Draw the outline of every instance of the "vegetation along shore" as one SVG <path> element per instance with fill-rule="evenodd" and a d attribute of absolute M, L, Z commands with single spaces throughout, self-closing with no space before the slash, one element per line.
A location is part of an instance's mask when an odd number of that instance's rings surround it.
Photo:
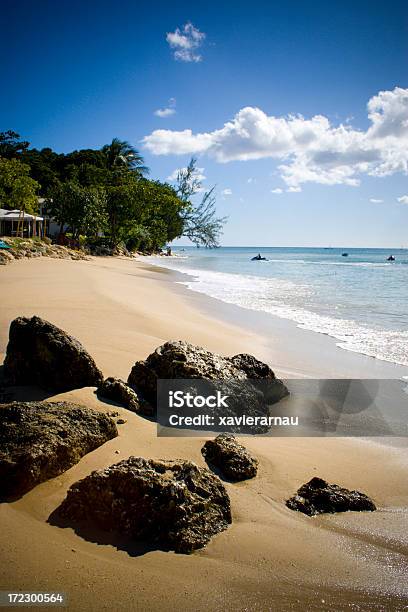
<path fill-rule="evenodd" d="M 56 153 L 50 148 L 34 149 L 13 130 L 0 133 L 0 201 L 3 212 L 13 211 L 17 214 L 10 235 L 27 238 L 34 234 L 40 237 L 49 236 L 54 225 L 54 238 L 60 242 L 98 254 L 113 254 L 122 249 L 129 251 L 157 252 L 174 239 L 184 236 L 196 244 L 211 247 L 216 247 L 225 219 L 216 216 L 214 189 L 203 191 L 196 168 L 196 160 L 192 158 L 188 167 L 179 171 L 175 186 L 148 178 L 149 171 L 138 151 L 127 142 L 116 139 L 99 149 L 76 150 L 68 154 Z M 41 218 L 41 226 L 34 220 Z M 5 214 L 3 224 L 9 219 Z"/>

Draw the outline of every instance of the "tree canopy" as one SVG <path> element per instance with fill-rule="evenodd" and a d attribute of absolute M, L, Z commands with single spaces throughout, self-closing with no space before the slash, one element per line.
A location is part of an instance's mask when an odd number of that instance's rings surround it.
<path fill-rule="evenodd" d="M 0 157 L 10 159 L 14 157 L 20 153 L 24 151 L 29 147 L 29 143 L 26 141 L 22 141 L 19 134 L 11 130 L 9 130 L 4 132 L 0 132 Z"/>
<path fill-rule="evenodd" d="M 186 236 L 195 244 L 210 247 L 217 247 L 225 219 L 216 217 L 214 189 L 203 192 L 200 182 L 197 178 L 196 160 L 192 159 L 187 169 L 180 172 L 175 186 L 148 179 L 148 170 L 140 153 L 128 142 L 116 138 L 99 149 L 81 149 L 66 153 L 57 153 L 48 147 L 40 150 L 29 147 L 29 143 L 21 139 L 18 133 L 10 130 L 0 134 L 0 199 L 4 207 L 20 208 L 23 204 L 27 212 L 34 211 L 37 207 L 38 196 L 46 197 L 47 211 L 59 223 L 61 231 L 66 226 L 74 238 L 82 236 L 90 242 L 98 240 L 112 247 L 122 244 L 133 250 L 156 251 L 180 236 Z M 198 194 L 204 192 L 200 201 L 196 202 Z"/>
<path fill-rule="evenodd" d="M 183 223 L 183 230 L 182 235 L 185 236 L 197 245 L 212 248 L 219 246 L 219 238 L 222 233 L 222 229 L 227 219 L 226 217 L 217 217 L 215 205 L 216 202 L 214 194 L 215 187 L 203 192 L 201 200 L 198 204 L 194 204 L 192 200 L 193 196 L 203 191 L 201 181 L 198 177 L 198 173 L 196 165 L 196 159 L 192 158 L 187 168 L 180 170 L 177 177 L 177 183 L 176 192 L 184 204 L 181 211 L 181 216 Z"/>
<path fill-rule="evenodd" d="M 36 213 L 38 209 L 38 200 L 37 193 L 39 189 L 39 183 L 29 176 L 30 172 L 30 167 L 17 159 L 9 159 L 0 157 L 0 206 L 10 210 L 17 209 L 21 209 L 28 213 Z"/>

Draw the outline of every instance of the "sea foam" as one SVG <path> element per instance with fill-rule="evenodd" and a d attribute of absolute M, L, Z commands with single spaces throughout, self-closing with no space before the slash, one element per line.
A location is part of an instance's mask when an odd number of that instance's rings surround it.
<path fill-rule="evenodd" d="M 150 258 L 151 262 L 180 271 L 186 275 L 186 280 L 178 281 L 193 291 L 205 294 L 213 298 L 251 310 L 265 312 L 281 318 L 293 321 L 300 328 L 331 336 L 338 341 L 336 345 L 343 349 L 355 352 L 400 365 L 408 365 L 408 331 L 395 331 L 369 327 L 354 320 L 316 313 L 300 305 L 313 293 L 313 289 L 305 284 L 294 283 L 283 279 L 213 271 L 191 268 L 179 267 L 175 261 L 169 262 L 161 258 Z M 368 264 L 382 266 L 389 264 Z"/>

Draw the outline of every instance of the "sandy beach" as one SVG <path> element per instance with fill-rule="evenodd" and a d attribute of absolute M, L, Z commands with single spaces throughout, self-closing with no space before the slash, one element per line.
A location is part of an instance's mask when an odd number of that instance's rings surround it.
<path fill-rule="evenodd" d="M 38 486 L 16 502 L 0 505 L 0 590 L 65 591 L 71 610 L 348 610 L 402 610 L 408 606 L 408 541 L 406 529 L 408 514 L 408 465 L 406 448 L 393 448 L 363 440 L 300 438 L 245 438 L 244 443 L 261 461 L 257 478 L 238 484 L 225 484 L 231 499 L 233 523 L 227 530 L 213 538 L 207 547 L 189 556 L 153 551 L 142 554 L 131 550 L 123 543 L 80 538 L 72 529 L 53 526 L 46 521 L 65 496 L 70 485 L 91 472 L 132 455 L 160 459 L 189 459 L 205 467 L 200 451 L 204 438 L 156 438 L 156 424 L 124 409 L 117 408 L 126 423 L 119 428 L 119 436 L 81 459 L 79 463 L 60 476 Z M 338 349 L 332 339 L 265 316 L 258 318 L 257 327 L 249 314 L 176 286 L 173 273 L 147 265 L 143 260 L 103 258 L 80 261 L 40 258 L 15 262 L 0 269 L 0 359 L 4 359 L 10 321 L 18 316 L 40 315 L 81 340 L 105 375 L 126 378 L 133 364 L 168 339 L 183 339 L 228 356 L 243 351 L 267 361 L 280 376 L 399 378 L 407 369 Z M 284 501 L 313 476 L 363 491 L 374 499 L 379 511 L 372 513 L 349 513 L 311 518 L 286 508 Z M 91 387 L 50 397 L 71 400 L 105 412 L 111 407 L 97 399 Z M 40 399 L 46 396 L 36 388 L 12 388 L 15 399 Z"/>

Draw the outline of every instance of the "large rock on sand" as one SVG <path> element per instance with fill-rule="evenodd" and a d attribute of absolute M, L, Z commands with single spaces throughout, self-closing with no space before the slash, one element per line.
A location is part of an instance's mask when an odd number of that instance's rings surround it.
<path fill-rule="evenodd" d="M 37 316 L 30 318 L 20 317 L 12 321 L 10 326 L 9 341 L 4 366 L 4 374 L 6 382 L 11 385 L 37 385 L 47 389 L 59 391 L 67 391 L 88 386 L 98 386 L 103 380 L 103 375 L 96 365 L 94 360 L 84 348 L 80 342 L 56 326 Z"/>
<path fill-rule="evenodd" d="M 146 400 L 139 398 L 136 392 L 122 380 L 118 378 L 109 377 L 98 387 L 97 392 L 98 397 L 114 401 L 129 410 L 138 414 L 151 415 L 153 411 L 152 406 Z"/>
<path fill-rule="evenodd" d="M 252 478 L 256 476 L 258 467 L 258 460 L 250 455 L 247 449 L 242 445 L 238 443 L 233 435 L 222 433 L 213 440 L 208 440 L 204 445 L 201 451 L 209 465 L 216 467 L 222 474 L 226 478 L 233 481 L 240 481 Z"/>
<path fill-rule="evenodd" d="M 230 501 L 225 489 L 219 478 L 206 469 L 201 468 L 190 462 L 156 461 L 133 457 L 100 471 L 96 471 L 72 486 L 58 511 L 60 516 L 76 524 L 95 527 L 127 536 L 132 540 L 139 540 L 165 550 L 174 550 L 179 553 L 189 553 L 206 545 L 212 536 L 226 529 L 231 520 Z"/>
<path fill-rule="evenodd" d="M 78 462 L 81 457 L 118 435 L 115 423 L 106 415 L 77 404 L 65 402 L 14 402 L 0 406 L 0 499 L 8 499 L 21 496 L 37 484 L 60 474 Z"/>
<path fill-rule="evenodd" d="M 350 511 L 375 511 L 376 507 L 373 501 L 366 495 L 358 491 L 345 489 L 335 484 L 329 484 L 324 480 L 315 476 L 310 481 L 299 488 L 296 495 L 287 500 L 286 504 L 290 509 L 299 511 L 311 516 L 326 513 L 332 513 Z"/>
<path fill-rule="evenodd" d="M 231 357 L 223 357 L 199 347 L 183 341 L 171 341 L 157 348 L 146 360 L 136 362 L 128 378 L 128 384 L 136 389 L 140 390 L 144 397 L 154 405 L 156 404 L 156 388 L 158 379 L 198 379 L 222 381 L 240 381 L 251 380 L 264 381 L 265 397 L 270 403 L 278 401 L 289 394 L 283 382 L 276 378 L 274 373 L 267 364 L 259 361 L 253 356 L 244 354 Z"/>

